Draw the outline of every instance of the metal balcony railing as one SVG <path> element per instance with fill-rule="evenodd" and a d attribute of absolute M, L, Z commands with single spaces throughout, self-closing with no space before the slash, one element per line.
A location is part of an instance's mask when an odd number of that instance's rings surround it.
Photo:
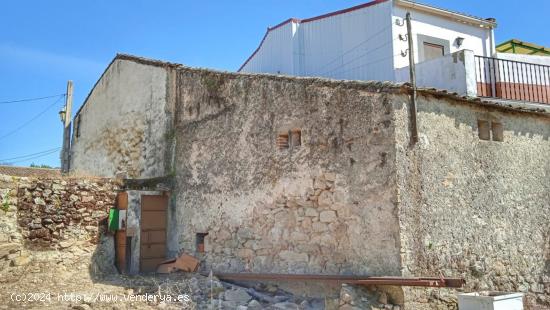
<path fill-rule="evenodd" d="M 482 56 L 475 56 L 477 91 L 478 97 L 488 97 L 531 102 L 550 104 L 550 66 L 509 60 Z"/>

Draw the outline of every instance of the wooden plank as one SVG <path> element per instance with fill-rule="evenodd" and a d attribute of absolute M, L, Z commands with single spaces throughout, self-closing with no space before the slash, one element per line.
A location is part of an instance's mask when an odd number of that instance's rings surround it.
<path fill-rule="evenodd" d="M 162 258 L 142 258 L 140 261 L 140 270 L 143 272 L 155 272 L 158 265 L 159 265 L 166 259 Z"/>
<path fill-rule="evenodd" d="M 127 210 L 128 204 L 128 193 L 126 192 L 119 192 L 117 195 L 116 203 L 117 207 L 117 209 L 122 210 Z"/>

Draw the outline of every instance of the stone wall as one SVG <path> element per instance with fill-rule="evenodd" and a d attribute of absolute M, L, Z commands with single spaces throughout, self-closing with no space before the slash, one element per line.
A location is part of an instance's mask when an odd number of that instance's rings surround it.
<path fill-rule="evenodd" d="M 174 190 L 176 205 L 172 221 L 169 225 L 172 250 L 183 248 L 192 252 L 196 251 L 197 234 L 206 234 L 205 254 L 197 253 L 214 271 L 235 271 L 309 273 L 342 273 L 388 275 L 398 275 L 400 271 L 398 225 L 395 204 L 395 163 L 391 104 L 387 99 L 387 92 L 392 92 L 393 88 L 386 89 L 384 84 L 345 82 L 338 83 L 312 79 L 296 79 L 267 76 L 240 75 L 181 69 L 178 78 L 180 85 L 177 110 L 176 186 Z M 280 147 L 281 140 L 290 139 L 287 146 Z M 296 142 L 296 131 L 300 132 L 300 143 Z"/>
<path fill-rule="evenodd" d="M 30 243 L 54 245 L 66 239 L 97 239 L 100 221 L 105 221 L 108 216 L 108 211 L 114 204 L 116 184 L 108 180 L 65 179 L 61 178 L 55 179 L 35 179 L 21 178 L 18 185 L 17 202 L 18 222 L 23 235 Z"/>
<path fill-rule="evenodd" d="M 24 249 L 61 249 L 69 246 L 76 242 L 85 242 L 97 243 L 100 231 L 104 231 L 109 209 L 113 206 L 118 184 L 106 179 L 79 179 L 59 177 L 53 178 L 19 177 L 0 175 L 0 194 L 2 201 L 2 209 L 0 213 L 0 267 L 5 268 L 8 264 L 16 265 L 24 263 L 28 257 Z M 114 248 L 109 251 L 114 253 Z"/>
<path fill-rule="evenodd" d="M 420 140 L 415 147 L 409 147 L 408 122 L 408 106 L 405 101 L 395 100 L 397 152 L 397 171 L 399 212 L 403 258 L 403 275 L 408 276 L 433 276 L 441 273 L 447 276 L 460 276 L 466 279 L 465 291 L 494 290 L 526 293 L 526 304 L 550 307 L 550 159 L 550 119 L 547 115 L 519 112 L 430 96 L 419 96 L 418 117 Z M 438 303 L 450 308 L 456 307 L 456 291 L 408 289 L 408 303 L 414 309 L 435 308 Z M 478 137 L 478 120 L 486 120 L 504 125 L 503 141 L 485 141 Z"/>

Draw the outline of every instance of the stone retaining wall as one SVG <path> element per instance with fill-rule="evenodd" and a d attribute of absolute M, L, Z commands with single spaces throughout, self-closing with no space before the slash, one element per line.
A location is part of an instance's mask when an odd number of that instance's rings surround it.
<path fill-rule="evenodd" d="M 58 177 L 53 178 L 20 177 L 0 175 L 0 195 L 1 199 L 0 222 L 0 270 L 10 265 L 16 266 L 28 262 L 28 255 L 25 248 L 42 249 L 57 249 L 69 246 L 75 242 L 97 242 L 100 230 L 104 229 L 109 208 L 113 206 L 118 185 L 113 181 L 106 179 L 82 179 Z"/>

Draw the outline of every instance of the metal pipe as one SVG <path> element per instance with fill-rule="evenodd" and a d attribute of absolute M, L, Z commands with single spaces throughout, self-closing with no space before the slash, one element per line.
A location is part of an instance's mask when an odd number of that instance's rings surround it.
<path fill-rule="evenodd" d="M 440 287 L 453 287 L 457 288 L 462 287 L 465 283 L 464 278 L 426 277 L 411 277 L 411 278 L 387 276 L 383 277 L 359 276 L 337 275 L 300 274 L 281 274 L 259 273 L 215 273 L 214 275 L 221 280 L 254 281 L 260 280 L 271 281 L 317 281 L 342 283 L 364 285 L 384 285 L 407 286 Z"/>

